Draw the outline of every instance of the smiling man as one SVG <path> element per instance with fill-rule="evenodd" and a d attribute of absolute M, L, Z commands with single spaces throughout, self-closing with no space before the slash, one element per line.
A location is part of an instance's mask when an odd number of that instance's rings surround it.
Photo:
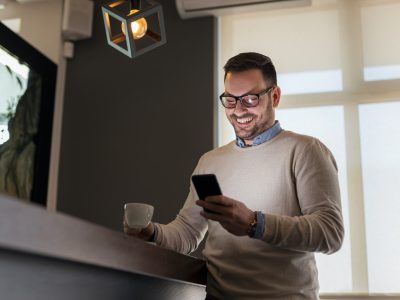
<path fill-rule="evenodd" d="M 231 60 L 231 64 L 228 63 L 225 67 L 225 92 L 220 97 L 221 103 L 225 108 L 228 119 L 233 126 L 237 137 L 246 145 L 251 146 L 255 138 L 260 134 L 274 125 L 275 119 L 275 112 L 274 108 L 278 106 L 280 99 L 280 89 L 277 85 L 275 77 L 266 80 L 267 74 L 263 74 L 262 70 L 253 68 L 247 70 L 247 63 L 241 64 Z M 260 98 L 266 99 L 260 102 Z M 272 71 L 268 67 L 267 71 Z"/>
<path fill-rule="evenodd" d="M 124 225 L 125 232 L 147 240 L 154 240 L 158 245 L 184 253 L 189 253 L 195 250 L 208 230 L 208 237 L 203 254 L 206 259 L 208 272 L 207 289 L 207 299 L 249 300 L 254 299 L 319 299 L 317 269 L 313 252 L 333 253 L 341 247 L 344 234 L 336 163 L 330 151 L 317 139 L 283 130 L 275 117 L 275 109 L 279 104 L 281 92 L 277 82 L 275 69 L 269 57 L 256 53 L 242 53 L 228 60 L 225 66 L 225 91 L 220 97 L 221 104 L 225 107 L 226 114 L 236 133 L 236 140 L 222 147 L 212 150 L 201 157 L 193 174 L 216 174 L 224 195 L 207 197 L 205 201 L 199 200 L 192 184 L 186 202 L 175 220 L 166 225 L 153 223 L 139 233 Z M 203 208 L 213 212 L 205 212 Z"/>

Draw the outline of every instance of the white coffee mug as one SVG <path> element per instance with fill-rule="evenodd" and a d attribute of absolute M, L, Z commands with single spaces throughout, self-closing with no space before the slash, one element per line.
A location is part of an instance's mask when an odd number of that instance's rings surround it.
<path fill-rule="evenodd" d="M 124 206 L 124 217 L 127 224 L 130 228 L 141 229 L 139 228 L 144 228 L 148 226 L 151 220 L 153 215 L 154 207 L 148 204 L 142 203 L 126 203 Z"/>

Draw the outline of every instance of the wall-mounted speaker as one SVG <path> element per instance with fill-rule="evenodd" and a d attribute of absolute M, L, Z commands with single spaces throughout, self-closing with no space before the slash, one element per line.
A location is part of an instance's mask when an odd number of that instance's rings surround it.
<path fill-rule="evenodd" d="M 89 0 L 64 0 L 63 20 L 62 24 L 62 28 L 63 36 L 65 40 L 75 41 L 83 39 L 90 38 L 92 34 L 92 29 L 93 15 L 94 5 L 93 1 Z"/>

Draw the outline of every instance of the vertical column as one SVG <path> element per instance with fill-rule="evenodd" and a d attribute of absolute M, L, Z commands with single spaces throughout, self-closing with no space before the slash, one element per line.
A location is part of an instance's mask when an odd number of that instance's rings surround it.
<path fill-rule="evenodd" d="M 364 82 L 363 77 L 363 55 L 361 25 L 361 13 L 359 0 L 348 1 L 344 0 L 338 0 L 338 8 L 340 32 L 342 38 L 341 51 L 344 93 L 350 98 L 345 99 L 344 110 L 346 141 L 347 171 L 349 184 L 348 189 L 351 243 L 352 279 L 354 292 L 368 292 L 368 275 L 367 258 L 363 191 L 359 121 L 358 106 L 356 92 L 361 90 Z"/>
<path fill-rule="evenodd" d="M 47 201 L 47 209 L 50 211 L 56 211 L 57 205 L 57 195 L 60 153 L 61 146 L 62 124 L 63 109 L 64 99 L 65 81 L 67 64 L 67 60 L 64 54 L 64 42 L 61 41 L 61 47 L 60 56 L 58 64 L 57 75 L 55 99 L 52 133 L 52 141 L 50 159 L 50 164 L 48 184 Z"/>

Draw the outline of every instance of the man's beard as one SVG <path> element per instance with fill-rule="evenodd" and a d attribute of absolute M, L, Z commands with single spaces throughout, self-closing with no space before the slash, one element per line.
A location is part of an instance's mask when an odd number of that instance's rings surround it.
<path fill-rule="evenodd" d="M 229 120 L 234 129 L 236 136 L 246 140 L 250 140 L 257 136 L 260 128 L 258 124 L 253 124 L 252 127 L 246 128 L 241 128 L 238 121 L 237 122 L 238 117 L 233 114 L 229 116 Z M 249 122 L 253 122 L 256 118 L 256 116 L 252 114 L 246 114 L 242 116 L 239 117 L 242 119 L 250 118 L 253 119 Z"/>
<path fill-rule="evenodd" d="M 260 132 L 259 131 L 259 127 L 256 123 L 252 128 L 247 131 L 248 130 L 238 129 L 237 129 L 235 125 L 234 127 L 233 125 L 236 136 L 244 140 L 253 140 Z"/>

